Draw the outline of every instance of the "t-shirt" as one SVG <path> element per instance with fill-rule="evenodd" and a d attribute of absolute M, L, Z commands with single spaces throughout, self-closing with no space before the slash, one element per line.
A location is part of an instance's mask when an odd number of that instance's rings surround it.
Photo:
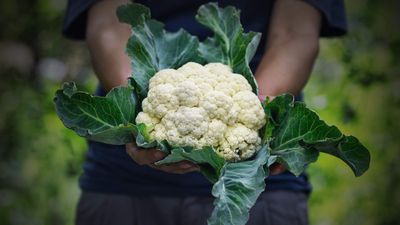
<path fill-rule="evenodd" d="M 124 146 L 110 145 L 89 141 L 89 147 L 83 169 L 83 174 L 80 178 L 80 188 L 85 191 L 120 194 L 141 195 L 179 196 L 196 195 L 210 196 L 212 184 L 198 172 L 194 172 L 182 175 L 168 173 L 153 169 L 147 166 L 141 166 L 137 164 L 126 154 Z M 134 2 L 143 4 L 150 8 L 153 18 L 165 23 L 165 28 L 170 31 L 176 31 L 180 28 L 183 28 L 192 34 L 198 36 L 200 41 L 213 34 L 195 21 L 195 15 L 199 6 L 208 2 L 204 0 L 170 0 L 166 1 L 158 0 L 135 0 Z M 269 23 L 273 6 L 275 1 L 269 0 L 223 0 L 217 1 L 220 6 L 232 5 L 241 10 L 241 21 L 246 32 L 251 31 L 262 32 L 262 37 L 258 49 L 251 63 L 251 69 L 255 70 L 264 52 Z M 323 21 L 320 33 L 323 37 L 339 36 L 345 34 L 347 29 L 343 0 L 303 0 L 319 10 L 323 16 Z M 63 27 L 63 34 L 70 39 L 85 40 L 85 35 L 88 9 L 98 0 L 69 0 Z M 285 190 L 310 192 L 311 188 L 306 173 L 296 177 L 288 171 L 278 175 L 271 176 L 266 179 L 266 190 Z M 102 96 L 106 94 L 100 86 L 95 94 Z"/>

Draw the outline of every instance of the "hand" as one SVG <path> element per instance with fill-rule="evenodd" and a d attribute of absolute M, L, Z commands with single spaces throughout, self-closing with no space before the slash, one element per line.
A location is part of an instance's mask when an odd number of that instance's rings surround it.
<path fill-rule="evenodd" d="M 143 149 L 139 147 L 134 143 L 127 143 L 126 146 L 126 151 L 131 158 L 139 165 L 146 165 L 151 167 L 165 172 L 179 174 L 183 174 L 195 171 L 199 171 L 199 167 L 193 163 L 188 161 L 184 161 L 167 165 L 154 165 L 154 163 L 164 158 L 165 158 L 166 154 L 156 149 Z"/>
<path fill-rule="evenodd" d="M 279 163 L 273 163 L 269 168 L 270 175 L 276 175 L 282 173 L 286 170 L 285 166 Z"/>

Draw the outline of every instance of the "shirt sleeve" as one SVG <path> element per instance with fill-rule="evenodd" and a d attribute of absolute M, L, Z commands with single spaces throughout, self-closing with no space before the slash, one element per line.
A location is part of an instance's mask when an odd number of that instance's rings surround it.
<path fill-rule="evenodd" d="M 75 40 L 85 40 L 87 21 L 87 12 L 90 7 L 99 0 L 68 0 L 66 11 L 64 17 L 62 32 L 64 36 L 70 39 Z"/>
<path fill-rule="evenodd" d="M 328 37 L 341 36 L 347 33 L 347 21 L 344 3 L 343 0 L 303 0 L 314 7 L 320 11 L 323 17 L 322 26 L 321 25 L 320 36 L 323 37 Z"/>

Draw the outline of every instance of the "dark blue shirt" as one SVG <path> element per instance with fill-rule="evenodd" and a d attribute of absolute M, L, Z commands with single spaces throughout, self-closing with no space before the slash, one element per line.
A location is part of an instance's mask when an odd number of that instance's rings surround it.
<path fill-rule="evenodd" d="M 80 179 L 80 185 L 83 190 L 88 191 L 123 194 L 176 196 L 185 195 L 210 195 L 212 185 L 199 173 L 195 172 L 182 175 L 171 174 L 156 170 L 146 166 L 141 166 L 137 164 L 126 154 L 124 146 L 116 146 L 93 142 L 89 142 L 89 148 L 84 165 L 84 172 Z M 213 34 L 195 21 L 194 17 L 199 6 L 209 1 L 201 0 L 171 0 L 167 1 L 153 0 L 136 0 L 135 2 L 144 4 L 151 9 L 152 17 L 165 23 L 167 30 L 174 31 L 183 28 L 202 39 Z M 262 39 L 255 55 L 251 63 L 251 69 L 255 70 L 264 52 L 269 23 L 273 7 L 275 1 L 267 0 L 218 0 L 220 6 L 233 5 L 241 10 L 241 20 L 245 31 L 256 31 L 262 33 Z M 323 22 L 320 33 L 326 37 L 343 35 L 346 31 L 346 19 L 342 0 L 304 0 L 317 9 L 323 14 Z M 64 22 L 63 33 L 68 38 L 80 40 L 85 39 L 87 11 L 96 0 L 85 1 L 81 0 L 70 0 L 68 6 Z M 311 187 L 305 174 L 297 177 L 287 172 L 270 177 L 266 180 L 267 190 L 286 190 L 310 192 Z M 96 94 L 102 96 L 106 94 L 100 86 Z"/>

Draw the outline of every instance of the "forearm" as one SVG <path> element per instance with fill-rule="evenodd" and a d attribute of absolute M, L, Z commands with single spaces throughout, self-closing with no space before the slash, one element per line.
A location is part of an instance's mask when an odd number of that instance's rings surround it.
<path fill-rule="evenodd" d="M 275 3 L 270 25 L 266 51 L 256 72 L 256 79 L 258 83 L 260 92 L 262 95 L 275 96 L 284 93 L 299 94 L 308 80 L 315 60 L 318 54 L 319 44 L 319 32 L 322 19 L 320 13 L 310 5 L 300 0 L 280 0 Z"/>
<path fill-rule="evenodd" d="M 129 57 L 125 53 L 125 47 L 131 32 L 129 25 L 125 24 L 119 22 L 116 15 L 116 8 L 120 5 L 127 3 L 129 1 L 123 0 L 116 0 L 114 1 L 104 0 L 95 4 L 89 11 L 86 37 L 86 41 L 90 52 L 92 64 L 95 72 L 101 84 L 107 91 L 114 87 L 128 84 L 127 83 L 127 79 L 131 73 L 131 69 Z"/>
<path fill-rule="evenodd" d="M 290 93 L 295 95 L 299 94 L 307 82 L 309 77 L 315 60 L 318 54 L 318 41 L 311 41 L 306 38 L 290 38 L 286 40 L 281 39 L 280 43 L 277 43 L 270 47 L 264 55 L 260 64 L 256 72 L 256 79 L 259 86 L 260 95 L 275 96 L 284 93 Z"/>

